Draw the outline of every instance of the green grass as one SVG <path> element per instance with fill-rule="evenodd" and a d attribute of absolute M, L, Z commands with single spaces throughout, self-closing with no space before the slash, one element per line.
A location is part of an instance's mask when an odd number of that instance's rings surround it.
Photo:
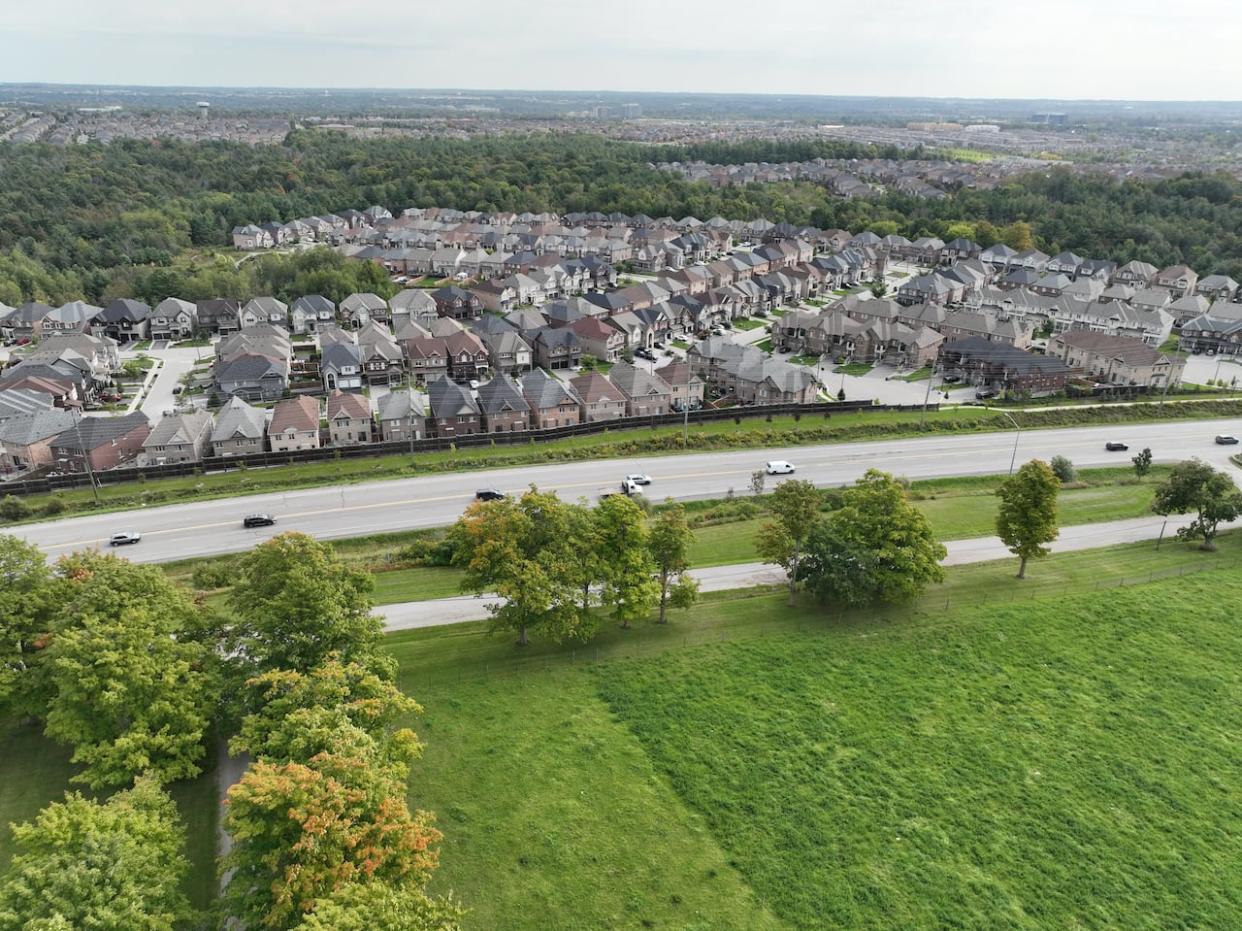
<path fill-rule="evenodd" d="M 856 376 L 863 376 L 870 372 L 873 367 L 871 364 L 855 362 L 836 366 L 833 370 L 835 373 Z"/>
<path fill-rule="evenodd" d="M 755 347 L 764 352 L 768 352 L 769 353 L 773 351 L 773 345 L 771 337 L 765 337 L 764 339 L 760 340 L 754 344 Z"/>
<path fill-rule="evenodd" d="M 683 339 L 673 339 L 670 344 L 676 348 L 684 351 L 690 349 L 690 343 Z"/>
<path fill-rule="evenodd" d="M 757 894 L 792 928 L 1147 928 L 1236 926 L 1242 903 L 1234 877 L 1242 852 L 1237 741 L 1242 730 L 1241 641 L 1237 638 L 1234 606 L 1242 595 L 1242 574 L 1236 571 L 1129 590 L 912 618 L 905 625 L 821 621 L 813 632 L 671 654 L 654 661 L 612 664 L 600 670 L 600 691 L 692 811 L 701 815 Z"/>
<path fill-rule="evenodd" d="M 817 355 L 807 354 L 797 354 L 789 357 L 787 361 L 793 364 L 812 366 L 818 366 L 821 357 Z"/>
<path fill-rule="evenodd" d="M 900 376 L 901 380 L 908 382 L 914 382 L 928 380 L 933 373 L 933 369 L 931 365 L 927 365 L 917 370 L 906 375 Z"/>
<path fill-rule="evenodd" d="M 77 790 L 91 796 L 89 791 L 68 781 L 78 768 L 69 762 L 71 753 L 65 748 L 45 738 L 39 725 L 0 719 L 0 876 L 7 870 L 13 853 L 9 824 L 31 821 L 48 803 L 62 799 L 66 790 Z M 195 907 L 205 907 L 214 899 L 216 888 L 214 864 L 217 810 L 214 782 L 210 770 L 197 779 L 172 785 L 170 789 L 187 830 L 186 854 L 192 866 L 185 890 Z"/>
<path fill-rule="evenodd" d="M 950 569 L 947 581 L 912 604 L 842 617 L 808 603 L 786 610 L 782 594 L 719 593 L 662 627 L 646 623 L 624 632 L 609 624 L 589 647 L 536 642 L 524 650 L 474 624 L 404 632 L 387 638 L 405 686 L 427 709 L 417 726 L 428 747 L 412 781 L 411 802 L 436 811 L 445 836 L 442 864 L 432 889 L 456 891 L 472 908 L 466 927 L 487 928 L 1228 927 L 1231 866 L 1239 857 L 1237 820 L 1238 642 L 1232 608 L 1241 592 L 1242 534 L 1222 537 L 1220 553 L 1206 555 L 1186 546 L 1141 544 L 1055 556 L 1032 565 L 1027 582 L 1014 582 L 1012 561 Z M 1174 582 L 1113 591 L 1118 582 L 1214 569 Z M 754 910 L 756 900 L 776 910 L 780 923 Z"/>
<path fill-rule="evenodd" d="M 733 328 L 748 331 L 763 328 L 765 325 L 763 321 L 751 318 L 741 317 L 731 321 Z"/>

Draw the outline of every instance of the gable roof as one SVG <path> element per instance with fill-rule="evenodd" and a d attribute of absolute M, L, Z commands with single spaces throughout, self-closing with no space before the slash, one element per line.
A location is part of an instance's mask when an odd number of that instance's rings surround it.
<path fill-rule="evenodd" d="M 299 432 L 317 432 L 319 427 L 319 406 L 317 400 L 307 395 L 302 395 L 297 397 L 279 400 L 275 405 L 268 433 L 277 434 L 291 430 Z"/>

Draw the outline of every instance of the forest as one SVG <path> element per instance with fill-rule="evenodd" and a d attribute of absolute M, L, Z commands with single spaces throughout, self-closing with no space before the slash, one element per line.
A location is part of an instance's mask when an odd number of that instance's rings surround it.
<path fill-rule="evenodd" d="M 652 216 L 754 218 L 906 235 L 973 236 L 985 245 L 998 240 L 1033 244 L 1051 253 L 1067 248 L 1087 256 L 1168 264 L 1185 262 L 1203 274 L 1220 272 L 1242 277 L 1242 183 L 1226 176 L 1187 175 L 1158 183 L 1123 182 L 1053 168 L 1014 179 L 991 191 L 961 191 L 942 201 L 927 201 L 892 192 L 872 201 L 837 199 L 812 181 L 718 189 L 650 168 L 651 162 L 702 158 L 714 161 L 781 160 L 816 157 L 919 157 L 917 149 L 905 153 L 845 143 L 754 142 L 651 147 L 585 135 L 500 137 L 468 140 L 353 139 L 326 131 L 292 131 L 281 146 L 129 141 L 66 147 L 0 144 L 0 301 L 13 305 L 32 299 L 56 303 L 79 298 L 96 302 L 119 295 L 197 297 L 217 287 L 247 291 L 293 282 L 302 271 L 267 260 L 234 269 L 228 234 L 232 227 L 381 204 L 396 212 L 407 206 L 444 206 L 467 210 L 644 212 Z"/>

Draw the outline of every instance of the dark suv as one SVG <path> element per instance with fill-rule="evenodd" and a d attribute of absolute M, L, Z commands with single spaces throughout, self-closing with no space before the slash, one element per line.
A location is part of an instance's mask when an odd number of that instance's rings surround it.
<path fill-rule="evenodd" d="M 274 525 L 277 522 L 271 514 L 257 513 L 246 516 L 243 520 L 243 528 L 254 528 Z"/>
<path fill-rule="evenodd" d="M 487 502 L 492 501 L 503 500 L 506 496 L 504 493 L 494 488 L 485 488 L 477 491 L 475 496 L 476 500 Z"/>

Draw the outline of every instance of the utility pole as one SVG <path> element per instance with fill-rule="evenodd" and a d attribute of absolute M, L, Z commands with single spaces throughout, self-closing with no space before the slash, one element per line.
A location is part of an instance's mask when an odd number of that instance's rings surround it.
<path fill-rule="evenodd" d="M 93 467 L 90 456 L 90 451 L 85 448 L 83 442 L 80 429 L 80 425 L 82 418 L 82 414 L 79 410 L 75 419 L 75 435 L 84 458 L 86 468 L 92 491 L 95 504 L 99 505 L 99 496 L 93 472 Z"/>
<path fill-rule="evenodd" d="M 932 370 L 927 379 L 928 384 L 926 389 L 920 421 L 920 430 L 924 429 L 926 416 L 929 404 L 930 394 L 935 373 L 935 366 L 934 362 L 930 364 Z"/>

